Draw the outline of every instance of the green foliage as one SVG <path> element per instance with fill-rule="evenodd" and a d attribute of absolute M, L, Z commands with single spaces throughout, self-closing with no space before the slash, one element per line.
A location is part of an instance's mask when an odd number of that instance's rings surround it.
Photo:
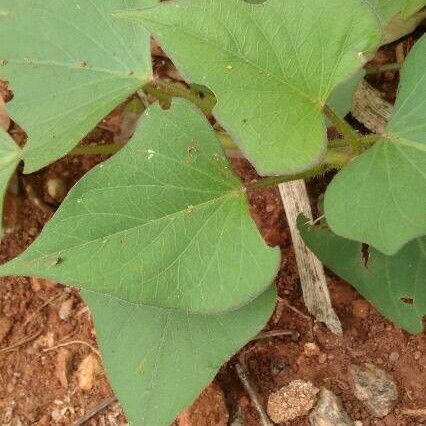
<path fill-rule="evenodd" d="M 3 201 L 6 191 L 8 183 L 18 164 L 21 158 L 21 150 L 5 131 L 0 127 L 0 239 L 2 235 L 1 223 L 3 206 Z"/>
<path fill-rule="evenodd" d="M 206 85 L 216 94 L 217 102 L 214 113 L 219 122 L 232 136 L 253 163 L 260 174 L 292 173 L 302 170 L 319 161 L 325 147 L 325 126 L 322 107 L 335 87 L 348 78 L 349 74 L 361 67 L 365 60 L 364 54 L 375 50 L 381 36 L 375 14 L 360 0 L 349 0 L 342 10 L 341 0 L 269 0 L 263 4 L 253 5 L 237 0 L 183 0 L 176 2 L 167 2 L 146 10 L 122 13 L 121 16 L 141 21 L 152 33 L 189 81 Z M 330 19 L 339 9 L 339 19 L 330 24 Z"/>
<path fill-rule="evenodd" d="M 221 312 L 244 305 L 267 289 L 276 273 L 279 262 L 279 251 L 266 246 L 249 215 L 246 195 L 241 182 L 230 170 L 226 158 L 207 121 L 185 101 L 176 101 L 171 111 L 163 112 L 158 105 L 148 109 L 132 141 L 115 156 L 86 175 L 73 189 L 36 241 L 21 255 L 9 263 L 0 267 L 0 273 L 42 276 L 97 293 L 111 295 L 128 301 L 201 313 Z"/>
<path fill-rule="evenodd" d="M 377 10 L 383 21 L 387 24 L 396 14 L 401 14 L 404 19 L 408 18 L 419 10 L 426 5 L 426 0 L 368 0 Z"/>
<path fill-rule="evenodd" d="M 298 226 L 304 240 L 324 264 L 341 277 L 350 283 L 385 316 L 411 333 L 420 333 L 423 329 L 422 319 L 426 314 L 426 288 L 424 284 L 424 279 L 426 275 L 426 237 L 420 238 L 412 241 L 396 254 L 388 257 L 370 246 L 368 259 L 364 259 L 362 244 L 337 236 L 328 229 L 321 226 L 312 226 L 308 224 L 306 217 L 300 216 L 298 220 Z"/>
<path fill-rule="evenodd" d="M 97 337 L 103 356 L 103 360 L 115 393 L 120 400 L 132 425 L 166 426 L 171 424 L 178 413 L 193 401 L 201 390 L 211 381 L 222 364 L 262 328 L 272 313 L 275 305 L 275 291 L 271 289 L 254 301 L 239 310 L 219 315 L 196 315 L 172 310 L 127 304 L 108 297 L 85 293 L 85 300 L 89 303 L 97 329 Z"/>
<path fill-rule="evenodd" d="M 404 7 L 402 10 L 402 15 L 405 19 L 409 17 L 421 9 L 421 8 L 426 6 L 426 0 L 406 0 Z"/>
<path fill-rule="evenodd" d="M 395 108 L 384 137 L 371 148 L 342 170 L 334 179 L 328 188 L 325 197 L 325 212 L 329 225 L 335 233 L 341 236 L 370 244 L 389 255 L 395 254 L 402 246 L 412 239 L 426 234 L 426 175 L 426 96 L 426 36 L 418 41 L 404 64 L 399 92 Z"/>
<path fill-rule="evenodd" d="M 392 1 L 372 0 L 380 14 L 362 0 L 304 0 L 176 0 L 159 4 L 154 0 L 3 0 L 0 6 L 0 38 L 9 40 L 0 46 L 0 78 L 8 80 L 15 95 L 8 112 L 28 133 L 29 139 L 22 151 L 4 132 L 0 132 L 0 201 L 19 160 L 24 159 L 26 172 L 33 172 L 68 153 L 107 113 L 141 87 L 167 105 L 174 95 L 192 100 L 209 116 L 212 105 L 215 117 L 262 174 L 282 174 L 245 187 L 233 172 L 207 119 L 185 100 L 174 101 L 166 112 L 157 105 L 147 108 L 132 140 L 116 155 L 87 174 L 72 190 L 35 242 L 20 257 L 0 266 L 0 275 L 37 275 L 80 288 L 93 313 L 106 370 L 132 425 L 167 425 L 214 376 L 220 365 L 261 329 L 274 309 L 275 292 L 270 286 L 279 264 L 279 249 L 267 247 L 250 216 L 246 192 L 280 182 L 319 174 L 331 166 L 342 168 L 329 187 L 325 197 L 325 213 L 331 229 L 308 226 L 302 218 L 298 224 L 307 243 L 325 264 L 353 285 L 385 315 L 410 332 L 420 332 L 422 316 L 426 313 L 426 295 L 422 279 L 425 275 L 426 148 L 426 37 L 417 42 L 404 67 L 397 102 L 385 135 L 373 139 L 362 138 L 340 117 L 348 113 L 354 92 L 364 74 L 361 66 L 381 42 L 382 24 L 394 16 L 408 16 L 425 4 L 416 0 Z M 155 36 L 192 87 L 152 81 L 148 35 L 141 23 Z M 344 138 L 327 145 L 325 113 Z M 361 254 L 362 243 L 371 244 L 367 267 Z"/>
<path fill-rule="evenodd" d="M 94 0 L 90 1 L 50 0 L 2 0 L 0 7 L 0 39 L 8 42 L 2 42 L 0 50 L 0 78 L 9 82 L 15 93 L 13 101 L 8 104 L 9 115 L 22 126 L 29 135 L 29 139 L 23 151 L 26 172 L 33 172 L 63 156 L 79 142 L 107 113 L 146 83 L 151 75 L 151 61 L 149 47 L 149 36 L 142 27 L 120 21 L 112 17 L 113 12 L 122 9 L 133 9 L 154 4 L 156 0 Z"/>

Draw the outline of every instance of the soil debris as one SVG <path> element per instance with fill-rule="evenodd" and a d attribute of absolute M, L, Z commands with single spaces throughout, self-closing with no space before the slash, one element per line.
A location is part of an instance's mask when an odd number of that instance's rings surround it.
<path fill-rule="evenodd" d="M 61 305 L 58 313 L 61 320 L 66 321 L 69 319 L 72 310 L 73 304 L 74 302 L 72 298 L 68 298 L 70 299 L 65 300 Z"/>
<path fill-rule="evenodd" d="M 334 393 L 323 387 L 320 391 L 318 401 L 312 412 L 309 414 L 309 421 L 311 426 L 351 426 L 354 424 L 345 410 L 341 401 Z"/>
<path fill-rule="evenodd" d="M 269 396 L 267 410 L 269 416 L 273 422 L 278 423 L 289 421 L 308 414 L 315 404 L 319 390 L 311 382 L 302 380 L 294 380 L 288 385 L 273 393 Z"/>
<path fill-rule="evenodd" d="M 60 348 L 57 354 L 55 374 L 58 379 L 63 387 L 66 388 L 68 387 L 68 377 L 69 369 L 72 358 L 72 353 L 68 350 L 64 348 Z"/>
<path fill-rule="evenodd" d="M 78 368 L 77 372 L 77 376 L 79 388 L 85 391 L 89 391 L 94 387 L 96 377 L 100 371 L 100 366 L 98 358 L 95 354 L 89 354 L 82 360 Z"/>
<path fill-rule="evenodd" d="M 10 319 L 6 317 L 2 316 L 0 318 L 0 343 L 2 343 L 2 342 L 10 331 L 12 325 Z"/>
<path fill-rule="evenodd" d="M 354 388 L 354 393 L 357 399 L 363 402 L 374 417 L 385 417 L 392 409 L 398 397 L 398 393 L 396 385 L 386 372 L 370 363 L 364 363 L 363 366 L 351 365 L 350 372 L 353 380 Z"/>
<path fill-rule="evenodd" d="M 180 415 L 177 421 L 177 426 L 225 426 L 228 424 L 229 414 L 227 409 L 223 392 L 221 388 L 212 382 L 200 395 L 197 400 Z"/>

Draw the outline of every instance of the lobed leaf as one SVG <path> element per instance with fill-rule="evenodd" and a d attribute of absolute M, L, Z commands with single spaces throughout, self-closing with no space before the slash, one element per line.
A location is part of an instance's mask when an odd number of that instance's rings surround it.
<path fill-rule="evenodd" d="M 349 75 L 361 67 L 365 60 L 364 54 L 375 50 L 381 36 L 377 19 L 370 7 L 360 0 L 348 0 L 343 6 L 341 0 L 269 0 L 261 4 L 249 4 L 240 0 L 181 0 L 163 3 L 157 6 L 138 11 L 123 12 L 121 16 L 140 21 L 151 32 L 172 59 L 188 81 L 206 85 L 215 93 L 218 102 L 213 112 L 221 124 L 230 133 L 261 174 L 276 174 L 300 171 L 319 161 L 325 149 L 326 131 L 322 108 L 334 88 L 347 79 Z M 330 17 L 337 13 L 340 17 L 330 25 Z"/>
<path fill-rule="evenodd" d="M 370 244 L 386 254 L 393 255 L 410 240 L 426 234 L 426 96 L 426 39 L 424 35 L 416 44 L 407 58 L 402 71 L 400 87 L 394 111 L 387 128 L 384 138 L 338 173 L 327 189 L 325 196 L 325 212 L 328 224 L 335 233 L 341 236 Z"/>
<path fill-rule="evenodd" d="M 410 333 L 420 333 L 423 329 L 422 319 L 426 314 L 426 288 L 423 283 L 426 275 L 426 237 L 419 238 L 410 242 L 394 256 L 387 256 L 371 247 L 369 249 L 369 255 L 366 265 L 363 256 L 362 243 L 351 241 L 336 235 L 329 230 L 320 226 L 312 226 L 308 224 L 306 217 L 300 216 L 298 220 L 298 227 L 305 242 L 327 267 L 351 284 L 385 316 Z"/>
<path fill-rule="evenodd" d="M 102 351 L 102 356 L 111 384 L 125 411 L 129 422 L 134 426 L 151 425 L 162 426 L 171 424 L 180 411 L 193 402 L 200 392 L 214 377 L 221 365 L 226 361 L 264 326 L 273 311 L 275 303 L 275 290 L 271 289 L 246 306 L 236 311 L 219 315 L 199 315 L 146 306 L 137 306 L 118 301 L 108 297 L 85 293 L 85 299 L 91 308 L 97 328 L 97 339 Z"/>
<path fill-rule="evenodd" d="M 21 150 L 9 135 L 0 126 L 0 239 L 2 235 L 2 226 L 1 228 L 4 198 L 7 188 L 10 179 L 21 159 Z"/>
<path fill-rule="evenodd" d="M 19 257 L 0 267 L 0 275 L 32 275 L 45 277 L 97 293 L 108 294 L 127 301 L 200 313 L 222 312 L 245 305 L 267 289 L 276 273 L 279 263 L 279 250 L 267 247 L 249 214 L 247 198 L 241 182 L 231 170 L 211 127 L 204 117 L 187 102 L 180 100 L 175 102 L 171 110 L 164 111 L 157 105 L 148 109 L 131 142 L 116 155 L 87 174 L 71 191 L 57 212 L 34 243 Z"/>
<path fill-rule="evenodd" d="M 114 19 L 111 14 L 118 10 L 135 8 L 155 4 L 156 0 L 90 0 L 86 1 L 68 0 L 2 0 L 0 7 L 0 39 L 4 41 L 0 47 L 0 78 L 9 82 L 15 96 L 8 106 L 9 115 L 27 131 L 29 139 L 23 150 L 26 173 L 38 170 L 66 154 L 109 112 L 144 84 L 151 76 L 151 64 L 149 34 L 141 27 Z"/>

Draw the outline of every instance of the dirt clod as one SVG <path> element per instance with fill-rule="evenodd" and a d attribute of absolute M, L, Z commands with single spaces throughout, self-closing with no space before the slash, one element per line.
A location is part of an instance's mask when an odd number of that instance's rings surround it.
<path fill-rule="evenodd" d="M 290 384 L 271 394 L 268 399 L 267 412 L 272 421 L 276 423 L 280 423 L 295 419 L 302 416 L 307 415 L 314 405 L 316 401 L 319 390 L 310 381 L 294 380 Z"/>
<path fill-rule="evenodd" d="M 376 417 L 385 417 L 392 409 L 398 397 L 398 393 L 396 385 L 386 372 L 370 363 L 365 363 L 363 366 L 351 365 L 350 371 L 353 380 L 355 396 L 366 405 L 370 412 Z"/>
<path fill-rule="evenodd" d="M 325 388 L 321 388 L 319 395 L 318 402 L 309 416 L 310 426 L 351 426 L 354 424 L 345 410 L 341 401 L 334 393 Z"/>
<path fill-rule="evenodd" d="M 90 354 L 84 358 L 81 362 L 78 368 L 77 375 L 78 382 L 79 388 L 85 391 L 88 391 L 92 389 L 95 383 L 96 376 L 100 370 L 100 365 L 97 356 L 93 354 Z"/>
<path fill-rule="evenodd" d="M 178 426 L 226 426 L 228 423 L 229 414 L 226 407 L 224 395 L 221 388 L 213 383 L 205 389 L 194 403 L 183 412 L 179 417 L 177 422 Z"/>

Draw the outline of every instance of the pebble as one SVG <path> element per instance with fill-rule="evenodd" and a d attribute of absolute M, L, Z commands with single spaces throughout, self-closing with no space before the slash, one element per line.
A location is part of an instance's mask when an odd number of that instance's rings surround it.
<path fill-rule="evenodd" d="M 67 194 L 68 189 L 64 181 L 61 179 L 57 177 L 52 177 L 47 180 L 46 185 L 47 192 L 51 198 L 59 203 L 63 201 Z"/>
<path fill-rule="evenodd" d="M 306 357 L 315 357 L 319 355 L 320 355 L 321 352 L 319 348 L 315 343 L 309 342 L 304 345 L 304 349 L 303 352 Z"/>
<path fill-rule="evenodd" d="M 397 362 L 400 356 L 398 352 L 392 352 L 389 356 L 389 360 L 392 364 L 393 363 Z"/>
<path fill-rule="evenodd" d="M 415 360 L 419 360 L 421 357 L 421 353 L 420 351 L 416 351 L 414 354 L 414 358 Z"/>
<path fill-rule="evenodd" d="M 311 426 L 351 426 L 354 424 L 345 410 L 341 401 L 334 393 L 325 388 L 321 388 L 319 395 L 318 402 L 309 416 L 309 421 Z"/>
<path fill-rule="evenodd" d="M 283 387 L 269 396 L 267 410 L 269 416 L 273 422 L 278 423 L 289 421 L 308 414 L 316 402 L 318 390 L 310 381 L 294 380 L 287 386 Z"/>
<path fill-rule="evenodd" d="M 61 320 L 66 321 L 69 319 L 72 310 L 73 304 L 73 299 L 71 298 L 69 298 L 62 303 L 59 309 L 59 313 L 58 313 Z"/>
<path fill-rule="evenodd" d="M 357 399 L 363 402 L 374 417 L 385 417 L 392 409 L 398 397 L 398 393 L 396 385 L 386 372 L 370 363 L 366 363 L 361 366 L 351 365 L 350 372 L 352 377 L 354 388 L 354 393 Z"/>

